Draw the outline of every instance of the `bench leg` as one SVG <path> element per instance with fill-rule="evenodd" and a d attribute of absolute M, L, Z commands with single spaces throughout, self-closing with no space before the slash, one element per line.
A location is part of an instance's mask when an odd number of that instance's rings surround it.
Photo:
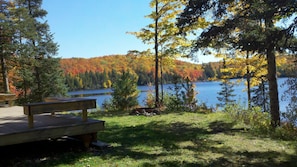
<path fill-rule="evenodd" d="M 87 109 L 84 109 L 82 112 L 82 118 L 83 122 L 86 122 L 87 120 Z"/>
<path fill-rule="evenodd" d="M 28 126 L 29 128 L 33 128 L 34 126 L 34 120 L 33 115 L 30 115 L 29 113 L 28 118 Z"/>
<path fill-rule="evenodd" d="M 75 138 L 76 138 L 83 142 L 84 146 L 84 147 L 88 149 L 89 148 L 91 143 L 97 140 L 97 132 L 93 132 L 95 133 L 86 134 L 75 136 Z"/>
<path fill-rule="evenodd" d="M 13 106 L 13 102 L 14 101 L 10 100 L 8 102 L 9 107 Z"/>

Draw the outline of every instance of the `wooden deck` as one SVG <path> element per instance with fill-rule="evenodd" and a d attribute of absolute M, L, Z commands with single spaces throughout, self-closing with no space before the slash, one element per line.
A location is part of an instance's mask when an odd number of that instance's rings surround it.
<path fill-rule="evenodd" d="M 57 114 L 53 116 L 50 114 L 42 114 L 34 116 L 34 128 L 28 128 L 28 119 L 26 115 L 24 115 L 23 107 L 17 106 L 12 107 L 4 107 L 0 108 L 0 146 L 10 145 L 37 141 L 46 140 L 51 138 L 53 139 L 62 137 L 67 136 L 73 136 L 89 134 L 93 134 L 104 129 L 104 121 L 98 120 L 89 119 L 85 122 L 79 117 L 70 116 L 70 115 Z"/>

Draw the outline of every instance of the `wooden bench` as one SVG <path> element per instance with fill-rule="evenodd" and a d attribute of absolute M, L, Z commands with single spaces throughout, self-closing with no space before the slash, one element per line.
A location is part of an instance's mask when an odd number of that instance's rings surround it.
<path fill-rule="evenodd" d="M 8 105 L 11 106 L 12 106 L 13 101 L 16 99 L 16 95 L 8 93 L 0 93 L 0 102 L 8 102 Z"/>
<path fill-rule="evenodd" d="M 28 119 L 28 124 L 29 128 L 33 128 L 34 126 L 34 115 L 38 114 L 51 113 L 67 111 L 71 111 L 80 110 L 82 111 L 82 121 L 85 122 L 87 121 L 87 110 L 89 109 L 96 108 L 96 99 L 76 98 L 50 98 L 45 101 L 46 102 L 33 103 L 25 104 L 23 107 L 24 110 L 24 114 L 27 115 Z"/>

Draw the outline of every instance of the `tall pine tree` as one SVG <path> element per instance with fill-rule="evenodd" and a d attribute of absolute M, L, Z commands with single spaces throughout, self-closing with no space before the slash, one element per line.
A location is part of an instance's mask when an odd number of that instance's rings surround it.
<path fill-rule="evenodd" d="M 14 38 L 15 51 L 14 51 L 17 64 L 15 67 L 15 72 L 14 83 L 19 94 L 19 103 L 34 102 L 38 102 L 43 101 L 44 98 L 50 96 L 65 95 L 67 91 L 60 66 L 59 59 L 55 57 L 58 50 L 58 45 L 53 40 L 53 36 L 50 32 L 47 22 L 43 20 L 47 13 L 45 10 L 41 9 L 42 0 L 13 0 L 13 6 L 10 10 L 10 20 L 13 20 Z"/>
<path fill-rule="evenodd" d="M 11 8 L 12 3 L 6 0 L 0 0 L 0 51 L 1 77 L 2 75 L 1 82 L 1 92 L 9 93 L 10 92 L 9 83 L 8 73 L 10 69 L 8 66 L 8 60 L 9 62 L 12 58 L 13 54 L 13 29 L 11 28 L 12 24 L 11 24 L 9 8 Z"/>

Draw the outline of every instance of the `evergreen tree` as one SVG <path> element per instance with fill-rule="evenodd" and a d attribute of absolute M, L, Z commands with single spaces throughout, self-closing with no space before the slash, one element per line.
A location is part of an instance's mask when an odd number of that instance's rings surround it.
<path fill-rule="evenodd" d="M 209 79 L 215 78 L 215 72 L 211 66 L 211 64 L 209 63 L 206 63 L 202 64 L 202 67 L 204 71 L 204 79 L 208 80 Z"/>
<path fill-rule="evenodd" d="M 268 112 L 269 110 L 269 102 L 268 91 L 268 87 L 267 80 L 265 80 L 265 77 L 262 77 L 262 80 L 260 84 L 251 91 L 253 95 L 251 99 L 251 105 L 253 106 L 257 106 L 261 107 L 263 112 Z"/>
<path fill-rule="evenodd" d="M 217 98 L 221 103 L 218 104 L 219 107 L 225 107 L 226 105 L 233 104 L 235 101 L 232 97 L 236 96 L 233 94 L 234 90 L 233 88 L 234 84 L 234 83 L 231 82 L 227 79 L 223 79 L 221 83 L 220 84 L 221 88 L 222 88 L 220 92 L 218 92 L 218 96 L 219 95 Z"/>
<path fill-rule="evenodd" d="M 182 83 L 183 90 L 181 91 L 182 97 L 185 107 L 192 111 L 196 109 L 198 100 L 197 102 L 196 95 L 199 93 L 195 90 L 196 86 L 188 77 L 184 79 L 184 83 Z"/>
<path fill-rule="evenodd" d="M 280 125 L 280 115 L 279 108 L 278 89 L 276 77 L 276 65 L 275 58 L 277 50 L 282 52 L 295 49 L 296 44 L 292 44 L 292 39 L 296 31 L 297 19 L 295 14 L 297 13 L 297 1 L 287 0 L 282 1 L 276 0 L 258 0 L 260 1 L 232 0 L 228 1 L 222 0 L 207 0 L 203 1 L 195 0 L 190 0 L 183 13 L 180 15 L 178 24 L 182 31 L 189 25 L 191 25 L 201 18 L 210 18 L 211 22 L 210 26 L 201 33 L 195 45 L 195 51 L 204 47 L 212 47 L 222 43 L 226 43 L 242 50 L 243 51 L 256 51 L 259 53 L 266 55 L 267 63 L 267 75 L 269 86 L 271 125 L 275 127 Z M 282 19 L 290 18 L 291 17 L 295 17 L 293 23 L 287 28 L 277 27 L 276 23 Z M 237 31 L 241 31 L 244 27 L 252 28 L 253 32 L 246 36 L 241 33 L 232 33 Z M 246 23 L 247 19 L 249 21 L 257 22 L 260 24 L 254 24 L 250 27 Z M 248 33 L 252 31 L 244 31 Z"/>
<path fill-rule="evenodd" d="M 54 58 L 58 50 L 58 45 L 53 40 L 53 36 L 50 32 L 47 22 L 41 22 L 47 13 L 45 10 L 41 9 L 42 0 L 14 0 L 14 8 L 11 9 L 11 19 L 15 20 L 14 25 L 15 30 L 14 39 L 16 46 L 17 44 L 16 53 L 17 66 L 16 71 L 17 75 L 14 82 L 18 91 L 20 92 L 20 103 L 33 102 L 38 102 L 43 101 L 44 98 L 48 96 L 65 95 L 67 91 L 62 71 L 60 65 L 59 58 Z"/>
<path fill-rule="evenodd" d="M 297 123 L 297 59 L 295 55 L 294 60 L 294 62 L 291 68 L 290 69 L 291 76 L 286 80 L 283 86 L 286 86 L 287 88 L 282 96 L 282 99 L 285 100 L 289 101 L 289 103 L 287 107 L 286 108 L 286 112 L 283 113 L 284 118 L 294 125 L 296 125 Z"/>
<path fill-rule="evenodd" d="M 223 74 L 223 78 L 221 83 L 220 84 L 221 88 L 222 88 L 220 92 L 218 92 L 219 97 L 218 95 L 217 99 L 222 103 L 218 104 L 219 107 L 225 107 L 225 106 L 233 103 L 236 101 L 232 98 L 236 95 L 233 94 L 234 90 L 233 88 L 234 84 L 235 83 L 230 82 L 229 78 L 227 77 L 231 76 L 228 74 L 229 72 L 225 70 L 227 68 L 226 63 L 224 58 L 223 61 L 223 68 L 221 70 Z"/>
<path fill-rule="evenodd" d="M 11 23 L 10 16 L 8 8 L 11 7 L 11 3 L 5 0 L 0 0 L 0 57 L 2 82 L 1 83 L 1 92 L 6 92 L 6 93 L 10 92 L 9 85 L 8 73 L 9 69 L 7 62 L 8 61 L 12 58 L 13 48 L 13 40 L 12 42 L 13 36 L 13 29 L 11 29 Z"/>
<path fill-rule="evenodd" d="M 125 111 L 137 106 L 138 105 L 138 101 L 137 99 L 139 95 L 139 91 L 137 88 L 137 81 L 138 79 L 136 75 L 131 73 L 129 71 L 127 72 L 123 72 L 121 76 L 119 76 L 112 86 L 112 91 L 113 89 L 112 96 L 112 102 L 113 106 L 119 110 L 125 110 Z"/>

